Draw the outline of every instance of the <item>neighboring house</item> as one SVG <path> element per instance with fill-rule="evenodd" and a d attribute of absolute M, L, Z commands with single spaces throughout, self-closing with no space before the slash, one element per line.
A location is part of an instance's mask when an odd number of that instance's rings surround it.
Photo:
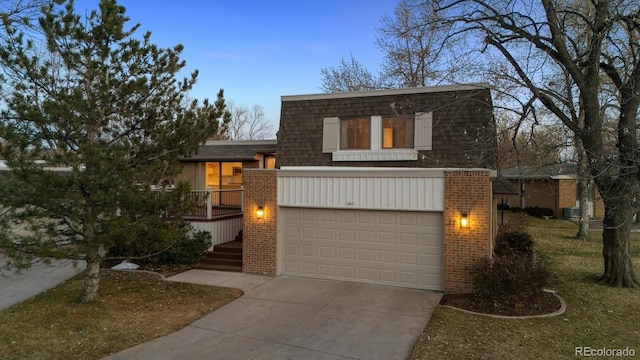
<path fill-rule="evenodd" d="M 496 140 L 490 90 L 486 84 L 397 89 L 329 94 L 283 96 L 277 150 L 277 170 L 251 170 L 244 172 L 244 272 L 268 275 L 285 275 L 362 282 L 460 293 L 473 291 L 472 268 L 477 259 L 491 256 L 495 217 L 491 179 L 494 175 Z"/>
<path fill-rule="evenodd" d="M 565 214 L 565 208 L 574 208 L 566 212 L 577 214 L 575 209 L 580 205 L 577 190 L 577 168 L 576 164 L 560 163 L 543 166 L 523 166 L 506 169 L 500 172 L 500 176 L 511 183 L 512 187 L 521 191 L 515 195 L 507 195 L 503 197 L 504 201 L 512 207 L 539 207 L 552 209 L 557 217 L 562 218 Z M 595 186 L 589 198 L 589 216 L 595 218 L 604 218 L 604 204 Z"/>

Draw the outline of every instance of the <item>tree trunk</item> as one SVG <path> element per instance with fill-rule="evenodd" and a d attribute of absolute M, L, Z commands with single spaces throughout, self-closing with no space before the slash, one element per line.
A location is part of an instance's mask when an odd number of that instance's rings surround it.
<path fill-rule="evenodd" d="M 99 272 L 100 268 L 100 261 L 95 259 L 87 259 L 87 267 L 86 274 L 84 280 L 80 301 L 83 303 L 89 302 L 98 299 L 99 295 L 100 281 L 100 276 Z"/>
<path fill-rule="evenodd" d="M 578 157 L 577 175 L 578 179 L 577 184 L 580 214 L 578 232 L 576 236 L 577 240 L 589 240 L 589 209 L 588 205 L 593 184 L 591 180 L 589 166 L 589 161 L 581 140 L 576 135 L 575 140 L 575 147 Z"/>
<path fill-rule="evenodd" d="M 621 201 L 616 204 L 605 203 L 605 216 L 603 222 L 603 243 L 604 273 L 600 279 L 600 283 L 612 286 L 621 287 L 637 287 L 637 282 L 632 267 L 630 243 L 629 239 L 633 221 L 631 220 L 635 210 L 627 201 Z"/>

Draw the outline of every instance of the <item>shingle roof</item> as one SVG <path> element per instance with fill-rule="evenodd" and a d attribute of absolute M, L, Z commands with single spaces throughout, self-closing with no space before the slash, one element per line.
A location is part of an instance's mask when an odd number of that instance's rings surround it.
<path fill-rule="evenodd" d="M 275 154 L 277 145 L 277 140 L 250 140 L 246 141 L 207 141 L 204 145 L 200 146 L 197 153 L 190 157 L 182 159 L 182 161 L 245 161 L 254 160 L 257 154 Z"/>
<path fill-rule="evenodd" d="M 577 165 L 568 163 L 558 163 L 542 166 L 522 166 L 505 169 L 500 171 L 500 177 L 511 179 L 517 179 L 521 178 L 528 179 L 548 179 L 560 177 L 575 177 L 577 172 Z"/>
<path fill-rule="evenodd" d="M 495 196 L 497 194 L 504 195 L 518 195 L 519 193 L 508 181 L 503 178 L 496 178 L 491 181 L 492 188 L 492 192 Z"/>

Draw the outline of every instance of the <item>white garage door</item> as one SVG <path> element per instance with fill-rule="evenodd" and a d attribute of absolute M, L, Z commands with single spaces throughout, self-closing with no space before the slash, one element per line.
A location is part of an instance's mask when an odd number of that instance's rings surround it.
<path fill-rule="evenodd" d="M 342 280 L 436 290 L 442 290 L 443 269 L 442 264 L 443 253 L 442 246 L 442 213 L 431 212 L 373 211 L 299 208 L 280 208 L 278 216 L 282 222 L 280 260 L 282 275 Z"/>

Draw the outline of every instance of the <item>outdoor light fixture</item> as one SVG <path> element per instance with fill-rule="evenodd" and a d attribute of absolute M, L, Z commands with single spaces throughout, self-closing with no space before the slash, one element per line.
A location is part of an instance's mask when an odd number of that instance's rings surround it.
<path fill-rule="evenodd" d="M 262 206 L 259 206 L 256 211 L 256 216 L 258 219 L 262 219 L 264 216 L 264 210 Z"/>
<path fill-rule="evenodd" d="M 461 214 L 460 227 L 463 228 L 468 228 L 469 226 L 469 220 L 468 215 L 467 213 L 463 213 Z"/>

